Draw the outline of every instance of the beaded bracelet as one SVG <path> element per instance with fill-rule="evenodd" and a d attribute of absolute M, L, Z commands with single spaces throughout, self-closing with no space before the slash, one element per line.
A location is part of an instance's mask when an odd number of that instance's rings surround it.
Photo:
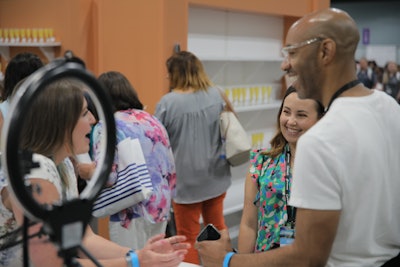
<path fill-rule="evenodd" d="M 229 267 L 229 264 L 232 257 L 235 253 L 236 252 L 229 252 L 225 255 L 223 263 L 223 267 Z"/>

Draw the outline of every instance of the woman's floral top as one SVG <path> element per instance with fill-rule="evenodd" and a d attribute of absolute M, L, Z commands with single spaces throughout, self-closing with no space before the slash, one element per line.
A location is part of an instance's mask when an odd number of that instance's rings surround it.
<path fill-rule="evenodd" d="M 262 154 L 262 150 L 255 150 L 250 153 L 251 162 L 250 172 L 255 183 L 257 184 L 258 190 L 254 203 L 258 208 L 258 229 L 257 238 L 255 246 L 255 252 L 260 252 L 275 248 L 280 246 L 280 240 L 281 228 L 285 227 L 286 222 L 288 217 L 287 212 L 285 193 L 285 185 L 286 159 L 285 155 L 288 148 L 287 144 L 284 151 L 275 158 L 270 158 L 269 156 Z M 289 189 L 291 182 L 291 172 L 289 178 Z"/>
<path fill-rule="evenodd" d="M 7 266 L 12 267 L 23 266 L 22 255 L 22 246 L 15 246 L 8 249 L 0 249 L 0 266 Z M 18 226 L 13 214 L 13 213 L 6 208 L 0 198 L 0 236 L 7 234 L 9 234 L 18 228 Z M 15 241 L 12 236 L 8 238 L 0 238 L 0 247 L 4 246 L 11 242 Z M 0 187 L 0 193 L 3 188 L 4 187 Z"/>
<path fill-rule="evenodd" d="M 138 138 L 142 148 L 152 183 L 153 189 L 153 193 L 149 199 L 141 202 L 110 217 L 110 221 L 120 221 L 124 227 L 128 227 L 132 219 L 140 217 L 144 217 L 151 222 L 157 223 L 168 219 L 171 205 L 171 200 L 175 192 L 176 182 L 175 162 L 170 144 L 168 135 L 163 125 L 153 116 L 145 111 L 133 109 L 118 111 L 114 114 L 116 126 L 117 138 L 118 143 L 129 137 L 132 138 Z M 100 122 L 93 128 L 93 154 L 95 161 L 100 151 L 101 146 L 100 144 L 102 132 L 102 123 Z M 117 152 L 116 154 L 111 173 L 107 183 L 109 187 L 116 182 L 118 165 Z"/>

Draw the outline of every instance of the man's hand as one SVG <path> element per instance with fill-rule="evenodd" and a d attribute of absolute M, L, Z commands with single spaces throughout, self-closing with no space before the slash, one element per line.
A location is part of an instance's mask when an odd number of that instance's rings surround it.
<path fill-rule="evenodd" d="M 198 251 L 202 262 L 202 266 L 207 267 L 218 267 L 222 266 L 225 255 L 232 250 L 228 230 L 221 230 L 221 239 L 214 241 L 203 241 L 195 243 L 195 247 Z"/>

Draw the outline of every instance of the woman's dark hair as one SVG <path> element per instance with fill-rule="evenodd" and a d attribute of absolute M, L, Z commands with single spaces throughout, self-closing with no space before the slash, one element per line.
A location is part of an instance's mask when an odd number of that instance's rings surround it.
<path fill-rule="evenodd" d="M 97 110 L 94 103 L 92 99 L 87 91 L 84 91 L 84 96 L 86 100 L 88 109 L 92 114 L 97 122 L 99 121 L 99 118 Z"/>
<path fill-rule="evenodd" d="M 139 99 L 137 93 L 129 81 L 122 73 L 115 71 L 109 71 L 111 72 L 106 72 L 100 75 L 98 79 L 105 87 L 106 90 L 111 97 L 112 103 L 113 103 L 114 111 L 117 111 L 131 109 L 138 109 L 143 110 L 143 105 Z"/>
<path fill-rule="evenodd" d="M 283 149 L 287 142 L 283 135 L 281 130 L 280 127 L 280 116 L 282 112 L 285 99 L 291 94 L 293 93 L 297 93 L 296 89 L 292 86 L 290 86 L 286 91 L 281 103 L 278 114 L 277 115 L 277 129 L 276 133 L 270 142 L 271 146 L 271 148 L 269 151 L 262 153 L 269 156 L 274 159 L 277 156 L 281 153 L 282 153 Z M 322 104 L 318 101 L 314 99 L 315 105 L 315 107 L 318 115 L 318 119 L 320 119 L 324 114 L 324 108 Z"/>
<path fill-rule="evenodd" d="M 7 100 L 12 94 L 17 83 L 24 78 L 25 78 L 43 66 L 43 63 L 40 58 L 36 55 L 28 52 L 18 54 L 10 60 L 5 71 L 3 91 L 1 93 L 2 99 Z"/>

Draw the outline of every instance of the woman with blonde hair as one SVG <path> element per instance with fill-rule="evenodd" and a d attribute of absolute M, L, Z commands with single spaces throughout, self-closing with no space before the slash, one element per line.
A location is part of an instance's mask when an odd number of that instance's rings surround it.
<path fill-rule="evenodd" d="M 157 106 L 155 114 L 165 126 L 169 135 L 175 159 L 177 180 L 176 187 L 176 194 L 173 200 L 173 208 L 178 235 L 186 235 L 189 243 L 194 244 L 197 235 L 200 231 L 200 215 L 202 216 L 204 224 L 213 223 L 219 230 L 226 229 L 223 213 L 223 203 L 227 190 L 231 183 L 230 167 L 225 156 L 225 150 L 220 135 L 219 116 L 225 104 L 219 89 L 213 86 L 206 73 L 200 60 L 193 53 L 182 51 L 171 56 L 166 62 L 171 92 L 162 97 Z M 199 264 L 199 259 L 197 251 L 191 248 L 184 261 Z"/>

